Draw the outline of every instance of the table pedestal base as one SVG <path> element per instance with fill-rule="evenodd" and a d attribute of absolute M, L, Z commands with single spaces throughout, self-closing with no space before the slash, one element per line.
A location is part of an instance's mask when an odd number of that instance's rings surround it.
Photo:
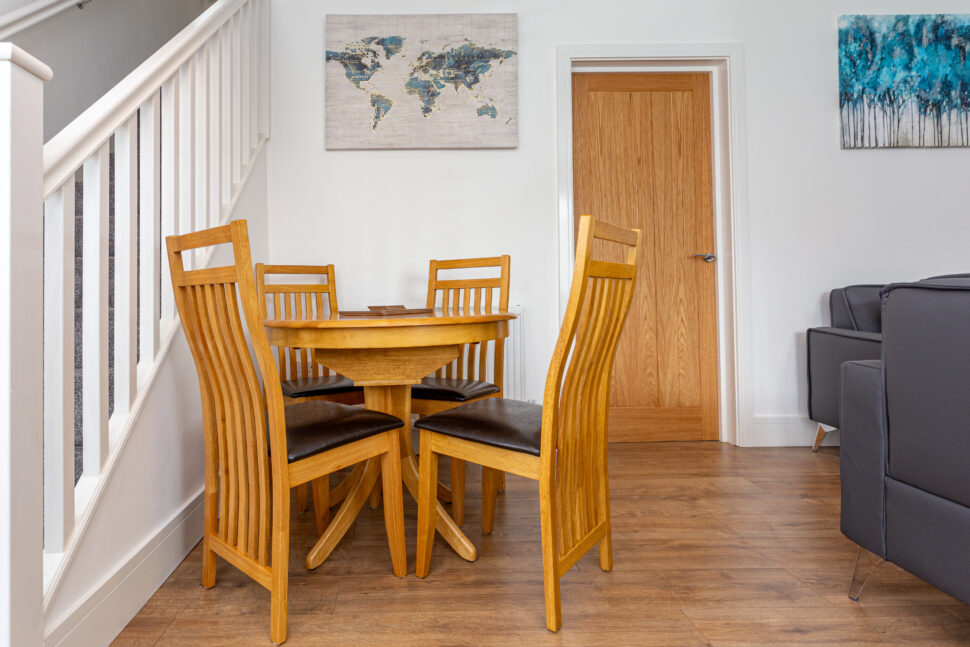
<path fill-rule="evenodd" d="M 370 409 L 385 412 L 402 419 L 405 423 L 400 432 L 402 479 L 407 490 L 416 501 L 418 496 L 418 464 L 411 440 L 411 410 L 410 385 L 390 385 L 386 386 L 364 386 L 365 406 Z M 475 561 L 477 557 L 477 550 L 444 508 L 440 501 L 436 501 L 438 517 L 436 529 L 457 554 L 468 561 Z"/>

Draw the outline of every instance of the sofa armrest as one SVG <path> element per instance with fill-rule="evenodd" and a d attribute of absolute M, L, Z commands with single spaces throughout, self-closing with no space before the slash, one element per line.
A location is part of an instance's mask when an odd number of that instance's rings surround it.
<path fill-rule="evenodd" d="M 841 484 L 841 530 L 847 537 L 868 550 L 885 558 L 886 548 L 885 478 L 887 463 L 888 436 L 885 421 L 885 403 L 881 360 L 845 362 L 841 369 L 841 451 L 840 462 Z"/>
<path fill-rule="evenodd" d="M 876 333 L 829 327 L 811 328 L 807 333 L 809 401 L 809 419 L 834 427 L 839 427 L 839 401 L 840 367 L 845 361 L 880 359 L 882 335 Z"/>

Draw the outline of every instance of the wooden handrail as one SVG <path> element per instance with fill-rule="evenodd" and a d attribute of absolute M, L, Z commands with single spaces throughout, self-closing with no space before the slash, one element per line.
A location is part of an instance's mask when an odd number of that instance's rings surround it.
<path fill-rule="evenodd" d="M 49 81 L 52 77 L 52 71 L 48 66 L 27 52 L 12 43 L 0 43 L 0 61 L 10 61 L 32 74 L 42 81 Z"/>
<path fill-rule="evenodd" d="M 43 195 L 45 199 L 74 174 L 76 169 L 123 124 L 220 28 L 245 4 L 247 0 L 219 0 L 198 17 L 44 145 L 44 172 Z"/>

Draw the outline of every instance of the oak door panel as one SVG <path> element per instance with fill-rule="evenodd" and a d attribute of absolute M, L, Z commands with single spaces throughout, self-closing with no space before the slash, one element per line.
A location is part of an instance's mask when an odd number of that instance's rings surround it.
<path fill-rule="evenodd" d="M 574 214 L 588 214 L 616 225 L 643 230 L 643 248 L 635 297 L 616 358 L 611 393 L 610 441 L 689 440 L 717 439 L 717 344 L 715 290 L 715 266 L 692 257 L 694 253 L 714 252 L 713 185 L 711 138 L 710 76 L 704 73 L 585 74 L 573 74 L 573 110 Z M 603 243 L 597 254 L 609 256 L 619 253 Z"/>

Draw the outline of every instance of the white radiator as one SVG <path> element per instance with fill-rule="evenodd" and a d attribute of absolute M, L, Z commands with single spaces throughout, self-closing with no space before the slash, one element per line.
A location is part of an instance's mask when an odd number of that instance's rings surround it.
<path fill-rule="evenodd" d="M 524 313 L 522 304 L 511 304 L 509 308 L 509 312 L 516 315 L 516 319 L 509 321 L 509 335 L 506 339 L 504 370 L 503 396 L 511 399 L 526 400 L 525 385 L 524 356 Z"/>

